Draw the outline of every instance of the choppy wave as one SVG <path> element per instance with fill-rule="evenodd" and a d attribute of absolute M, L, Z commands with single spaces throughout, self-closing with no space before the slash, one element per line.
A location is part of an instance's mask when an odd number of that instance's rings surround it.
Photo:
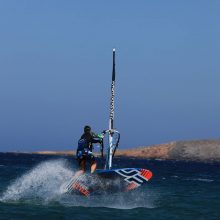
<path fill-rule="evenodd" d="M 215 180 L 203 178 L 189 178 L 185 180 L 195 181 L 208 182 L 212 182 Z"/>
<path fill-rule="evenodd" d="M 174 175 L 170 177 L 174 178 L 178 178 L 180 177 L 176 175 Z"/>
<path fill-rule="evenodd" d="M 86 198 L 81 196 L 62 194 L 61 186 L 70 180 L 70 178 L 74 175 L 74 171 L 69 165 L 66 160 L 60 159 L 58 160 L 52 160 L 41 163 L 31 170 L 15 180 L 9 185 L 3 194 L 0 198 L 0 202 L 23 202 L 47 204 L 57 202 L 62 205 L 67 206 L 99 207 L 105 207 L 121 209 L 128 209 L 140 207 L 151 208 L 155 208 L 155 203 L 157 196 L 152 190 L 149 190 L 147 186 L 132 192 L 126 193 L 112 194 L 114 195 L 93 196 Z"/>

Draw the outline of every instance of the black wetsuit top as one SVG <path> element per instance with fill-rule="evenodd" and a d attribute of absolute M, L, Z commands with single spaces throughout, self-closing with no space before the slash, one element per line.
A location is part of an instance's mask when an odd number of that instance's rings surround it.
<path fill-rule="evenodd" d="M 91 144 L 96 143 L 100 143 L 100 141 L 95 133 L 91 132 L 89 133 L 84 133 L 81 137 L 81 139 L 85 139 L 86 140 L 88 149 L 91 151 L 93 150 L 93 145 Z"/>

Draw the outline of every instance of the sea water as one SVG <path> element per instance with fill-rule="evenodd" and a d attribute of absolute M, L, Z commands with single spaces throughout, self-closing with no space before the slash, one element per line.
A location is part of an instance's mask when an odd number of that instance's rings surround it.
<path fill-rule="evenodd" d="M 69 180 L 77 170 L 77 162 L 73 157 L 38 155 L 0 153 L 0 219 L 75 219 L 73 220 L 81 219 L 112 219 L 116 220 L 131 219 L 185 219 L 189 220 L 204 219 L 220 219 L 220 163 L 185 162 L 126 158 L 114 158 L 114 166 L 118 168 L 133 167 L 150 169 L 153 173 L 153 177 L 149 183 L 131 192 L 106 195 L 93 196 L 88 198 L 81 196 L 63 194 L 61 186 Z M 103 164 L 101 159 L 98 160 L 100 166 Z"/>

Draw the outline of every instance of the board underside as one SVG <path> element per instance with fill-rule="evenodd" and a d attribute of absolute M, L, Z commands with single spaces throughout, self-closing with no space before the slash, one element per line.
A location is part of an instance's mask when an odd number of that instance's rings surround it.
<path fill-rule="evenodd" d="M 145 184 L 150 180 L 152 176 L 152 172 L 148 170 L 144 169 L 136 168 L 123 168 L 125 169 L 102 170 L 98 170 L 93 174 L 84 174 L 77 177 L 73 177 L 64 187 L 65 192 L 69 194 L 74 194 L 86 196 L 94 195 L 105 194 L 130 191 L 139 187 Z"/>

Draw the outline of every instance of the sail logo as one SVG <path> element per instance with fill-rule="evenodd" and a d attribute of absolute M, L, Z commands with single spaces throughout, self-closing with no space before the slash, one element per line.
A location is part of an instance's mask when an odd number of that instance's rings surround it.
<path fill-rule="evenodd" d="M 111 92 L 111 98 L 110 113 L 110 119 L 113 120 L 114 118 L 114 98 L 115 94 L 114 90 L 115 86 L 115 81 L 112 81 Z"/>

